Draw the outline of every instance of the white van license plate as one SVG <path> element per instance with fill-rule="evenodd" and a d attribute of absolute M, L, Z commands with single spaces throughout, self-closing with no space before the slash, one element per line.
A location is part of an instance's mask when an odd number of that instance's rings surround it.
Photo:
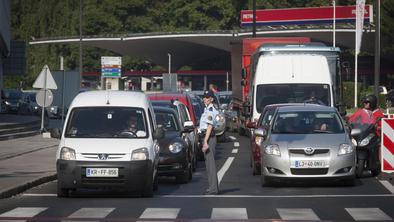
<path fill-rule="evenodd" d="M 326 164 L 327 163 L 323 160 L 295 160 L 297 161 L 293 161 L 292 167 L 295 168 L 323 168 L 327 167 Z"/>
<path fill-rule="evenodd" d="M 118 168 L 86 168 L 86 177 L 118 177 L 119 171 L 118 173 Z"/>

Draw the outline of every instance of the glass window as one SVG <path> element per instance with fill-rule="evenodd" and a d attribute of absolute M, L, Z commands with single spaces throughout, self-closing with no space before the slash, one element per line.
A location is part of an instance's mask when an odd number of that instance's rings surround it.
<path fill-rule="evenodd" d="M 282 134 L 304 134 L 325 133 L 334 134 L 339 133 L 343 133 L 344 129 L 339 117 L 336 113 L 332 112 L 309 112 L 303 111 L 301 112 L 281 112 L 277 114 L 273 123 L 273 127 L 272 132 Z"/>
<path fill-rule="evenodd" d="M 156 122 L 159 127 L 160 125 L 167 131 L 178 131 L 179 129 L 179 127 L 177 123 L 177 120 L 174 114 L 173 113 L 161 112 L 156 112 Z"/>
<path fill-rule="evenodd" d="M 65 137 L 74 138 L 147 138 L 149 132 L 144 110 L 140 108 L 120 107 L 84 107 L 82 108 L 76 108 L 72 110 L 66 128 Z"/>
<path fill-rule="evenodd" d="M 325 84 L 266 84 L 262 85 L 258 85 L 256 93 L 256 109 L 260 114 L 266 105 L 281 103 L 313 103 L 330 106 L 330 92 L 329 85 Z"/>

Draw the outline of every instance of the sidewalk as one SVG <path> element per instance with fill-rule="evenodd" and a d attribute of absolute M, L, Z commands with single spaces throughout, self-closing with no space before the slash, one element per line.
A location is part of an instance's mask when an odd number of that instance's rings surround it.
<path fill-rule="evenodd" d="M 42 183 L 56 179 L 56 164 L 55 156 L 59 140 L 50 138 L 42 138 L 42 134 L 36 136 L 28 137 L 3 141 L 0 141 L 0 198 L 6 198 L 24 191 L 25 190 Z"/>

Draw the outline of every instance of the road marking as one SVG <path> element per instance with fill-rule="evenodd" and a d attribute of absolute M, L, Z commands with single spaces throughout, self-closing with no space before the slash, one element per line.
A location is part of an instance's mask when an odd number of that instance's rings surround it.
<path fill-rule="evenodd" d="M 69 216 L 68 218 L 104 218 L 114 210 L 116 208 L 82 208 L 80 209 Z"/>
<path fill-rule="evenodd" d="M 247 211 L 246 208 L 213 208 L 212 211 L 211 215 L 211 219 L 220 219 L 224 220 L 229 219 L 230 220 L 236 219 L 234 220 L 241 219 L 248 219 Z"/>
<path fill-rule="evenodd" d="M 239 147 L 240 146 L 239 142 L 234 142 L 234 147 Z"/>
<path fill-rule="evenodd" d="M 18 207 L 10 211 L 0 214 L 0 217 L 33 217 L 40 213 L 44 211 L 49 208 L 44 207 L 42 208 L 24 207 Z"/>
<path fill-rule="evenodd" d="M 221 169 L 217 172 L 218 182 L 219 185 L 224 175 L 231 165 L 232 161 L 233 163 L 234 157 L 228 157 Z"/>
<path fill-rule="evenodd" d="M 180 209 L 181 208 L 146 208 L 145 210 L 140 217 L 141 219 L 145 218 L 150 219 L 162 219 L 160 218 L 167 219 L 176 219 L 179 213 Z"/>
<path fill-rule="evenodd" d="M 37 193 L 26 193 L 21 195 L 25 196 L 40 197 L 57 197 L 57 194 L 53 194 Z"/>
<path fill-rule="evenodd" d="M 238 153 L 238 149 L 232 149 L 232 153 Z"/>
<path fill-rule="evenodd" d="M 236 137 L 232 136 L 229 136 L 227 137 L 234 141 L 235 139 L 236 141 Z"/>
<path fill-rule="evenodd" d="M 357 194 L 351 195 L 353 194 L 350 194 L 346 195 L 216 195 L 218 196 L 212 195 L 156 195 L 152 198 L 204 198 L 208 197 L 229 198 L 340 198 L 345 197 L 343 198 L 356 197 L 394 197 L 394 194 Z M 58 195 L 54 194 L 22 194 L 22 196 L 44 197 L 55 197 Z"/>
<path fill-rule="evenodd" d="M 391 183 L 386 180 L 379 180 L 380 183 L 388 190 L 393 194 L 394 194 L 394 187 Z"/>
<path fill-rule="evenodd" d="M 317 221 L 321 219 L 316 215 L 312 209 L 308 208 L 278 208 L 277 210 L 282 220 L 313 220 Z"/>
<path fill-rule="evenodd" d="M 393 219 L 378 208 L 345 208 L 346 211 L 352 216 L 354 220 L 358 221 L 362 221 L 366 220 L 371 221 L 392 220 Z"/>

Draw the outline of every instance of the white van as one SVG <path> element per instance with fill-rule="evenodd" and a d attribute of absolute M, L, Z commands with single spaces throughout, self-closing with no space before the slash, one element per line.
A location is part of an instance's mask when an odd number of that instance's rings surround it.
<path fill-rule="evenodd" d="M 253 104 L 251 112 L 251 117 L 252 121 L 257 121 L 262 111 L 266 105 L 284 103 L 313 103 L 335 107 L 340 99 L 340 81 L 338 78 L 339 63 L 338 54 L 340 52 L 339 48 L 334 48 L 321 45 L 270 45 L 261 47 L 253 57 L 253 61 L 252 76 L 254 76 L 251 87 L 253 89 L 249 97 Z"/>
<path fill-rule="evenodd" d="M 164 137 L 164 131 L 160 128 L 156 128 L 155 117 L 151 104 L 143 92 L 109 91 L 93 91 L 81 93 L 75 97 L 70 107 L 63 130 L 58 150 L 56 155 L 57 161 L 58 189 L 58 197 L 65 197 L 69 195 L 69 191 L 79 188 L 120 188 L 127 192 L 141 192 L 142 196 L 152 196 L 154 190 L 158 187 L 157 173 L 159 146 L 156 139 Z M 132 129 L 127 125 L 134 121 Z"/>

